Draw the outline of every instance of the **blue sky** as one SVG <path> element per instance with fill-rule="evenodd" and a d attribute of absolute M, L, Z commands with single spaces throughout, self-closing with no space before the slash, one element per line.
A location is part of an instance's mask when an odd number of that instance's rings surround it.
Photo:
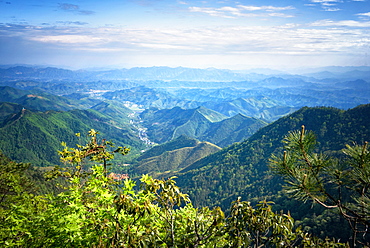
<path fill-rule="evenodd" d="M 336 65 L 341 66 L 370 65 L 370 0 L 285 0 L 233 1 L 229 0 L 211 1 L 177 0 L 38 0 L 0 0 L 0 64 L 26 64 L 49 65 L 75 69 L 94 67 L 130 68 L 140 66 L 178 66 L 204 68 L 212 67 L 231 69 L 244 69 L 266 67 L 280 69 L 307 66 L 311 67 Z"/>

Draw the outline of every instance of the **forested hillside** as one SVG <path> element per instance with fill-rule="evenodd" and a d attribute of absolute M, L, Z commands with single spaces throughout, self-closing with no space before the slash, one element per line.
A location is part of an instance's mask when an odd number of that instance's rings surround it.
<path fill-rule="evenodd" d="M 230 203 L 231 199 L 241 195 L 245 199 L 257 201 L 276 194 L 281 188 L 281 180 L 270 173 L 267 164 L 272 153 L 282 152 L 282 140 L 287 133 L 294 130 L 299 130 L 303 124 L 309 130 L 314 131 L 317 136 L 319 150 L 328 153 L 339 154 L 346 144 L 356 143 L 361 144 L 365 141 L 370 140 L 370 128 L 368 124 L 370 120 L 370 104 L 360 106 L 346 111 L 334 108 L 319 107 L 315 108 L 304 108 L 273 123 L 261 129 L 244 142 L 235 144 L 192 164 L 178 173 L 178 183 L 184 190 L 190 194 L 196 205 L 226 205 Z"/>
<path fill-rule="evenodd" d="M 155 177 L 157 173 L 164 177 L 163 173 L 172 173 L 188 166 L 198 160 L 208 155 L 221 150 L 221 148 L 208 142 L 201 142 L 195 139 L 184 136 L 180 136 L 172 141 L 171 141 L 161 145 L 155 146 L 137 158 L 137 162 L 133 163 L 132 168 L 128 171 L 130 176 L 149 174 Z"/>
<path fill-rule="evenodd" d="M 249 137 L 259 129 L 268 123 L 258 119 L 244 116 L 239 114 L 230 118 L 227 117 L 215 111 L 202 107 L 188 110 L 176 107 L 172 109 L 157 110 L 159 109 L 148 109 L 140 114 L 141 119 L 143 120 L 142 125 L 148 127 L 147 132 L 150 139 L 157 143 L 163 143 L 183 135 L 190 137 L 196 138 L 202 141 L 207 141 L 222 147 L 228 146 L 235 142 L 239 142 L 244 140 Z"/>
<path fill-rule="evenodd" d="M 85 109 L 90 107 L 96 104 L 101 101 L 94 99 L 90 99 L 76 100 L 58 96 L 38 90 L 22 90 L 11 87 L 5 86 L 0 86 L 0 96 L 1 102 L 7 102 L 16 103 L 34 111 L 43 111 L 54 110 L 65 111 L 75 109 Z"/>
<path fill-rule="evenodd" d="M 50 111 L 46 112 L 33 112 L 24 108 L 15 114 L 9 115 L 0 126 L 0 138 L 1 136 L 0 148 L 5 154 L 16 161 L 27 162 L 40 166 L 50 166 L 60 163 L 57 151 L 62 149 L 61 142 L 78 143 L 78 138 L 73 134 L 86 132 L 92 128 L 98 130 L 114 142 L 127 146 L 133 149 L 133 153 L 138 150 L 144 147 L 143 144 L 135 134 L 133 128 L 129 126 L 114 126 L 111 122 L 110 118 L 94 110 L 76 110 L 65 112 Z M 86 137 L 82 136 L 81 139 L 86 141 Z"/>

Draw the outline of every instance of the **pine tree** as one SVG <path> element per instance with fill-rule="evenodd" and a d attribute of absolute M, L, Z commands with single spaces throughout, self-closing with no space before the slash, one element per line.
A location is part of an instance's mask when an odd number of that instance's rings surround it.
<path fill-rule="evenodd" d="M 347 145 L 343 152 L 343 156 L 336 158 L 315 152 L 316 139 L 314 133 L 310 131 L 306 131 L 304 125 L 300 131 L 293 131 L 288 134 L 283 141 L 285 144 L 285 151 L 281 157 L 273 155 L 270 160 L 270 168 L 275 172 L 284 178 L 287 184 L 285 187 L 287 193 L 291 194 L 295 198 L 304 202 L 309 201 L 319 204 L 328 209 L 332 209 L 348 221 L 353 231 L 352 242 L 353 248 L 356 244 L 365 245 L 369 245 L 370 237 L 370 194 L 369 190 L 370 186 L 370 154 L 367 141 L 362 145 Z"/>

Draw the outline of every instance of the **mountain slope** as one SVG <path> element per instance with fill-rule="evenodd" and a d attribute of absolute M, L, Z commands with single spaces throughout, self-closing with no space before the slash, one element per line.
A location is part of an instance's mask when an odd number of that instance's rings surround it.
<path fill-rule="evenodd" d="M 282 153 L 282 139 L 289 131 L 301 129 L 301 125 L 305 125 L 307 130 L 312 130 L 316 133 L 320 150 L 335 153 L 351 142 L 361 143 L 370 139 L 370 103 L 345 111 L 333 108 L 304 108 L 269 125 L 261 129 L 247 140 L 239 144 L 235 144 L 216 153 L 202 159 L 189 166 L 178 173 L 178 185 L 188 192 L 196 205 L 227 205 L 239 195 L 248 200 L 261 200 L 274 194 L 281 190 L 280 179 L 272 175 L 267 168 L 268 160 L 272 153 Z"/>
<path fill-rule="evenodd" d="M 139 161 L 134 165 L 133 165 L 129 173 L 132 173 L 138 175 L 146 174 L 150 174 L 154 175 L 157 173 L 161 173 L 171 171 L 176 171 L 187 166 L 204 157 L 215 152 L 219 151 L 221 148 L 208 142 L 199 142 L 198 140 L 186 137 L 187 136 L 181 136 L 176 139 L 170 142 L 160 145 L 154 147 L 145 153 L 137 159 Z"/>
<path fill-rule="evenodd" d="M 229 118 L 216 123 L 212 123 L 210 127 L 205 133 L 198 137 L 198 139 L 207 141 L 215 144 L 221 147 L 225 147 L 232 144 L 236 142 L 240 142 L 248 138 L 261 128 L 267 125 L 267 123 L 259 119 L 254 118 L 245 116 L 241 114 L 239 114 Z"/>
<path fill-rule="evenodd" d="M 125 145 L 133 148 L 132 155 L 139 149 L 144 148 L 143 144 L 129 126 L 125 128 L 113 126 L 109 122 L 109 118 L 93 110 L 76 110 L 65 112 L 50 111 L 37 113 L 24 109 L 17 113 L 9 116 L 0 127 L 0 149 L 6 155 L 15 161 L 24 162 L 30 162 L 34 165 L 39 166 L 46 166 L 60 163 L 57 151 L 62 148 L 60 144 L 63 140 L 70 146 L 86 141 L 86 134 L 90 129 L 94 129 L 100 132 L 102 137 L 112 141 L 118 145 Z M 73 134 L 82 133 L 81 141 Z"/>
<path fill-rule="evenodd" d="M 143 121 L 143 125 L 148 128 L 147 132 L 150 139 L 157 143 L 163 143 L 182 135 L 196 138 L 208 129 L 212 122 L 225 119 L 226 117 L 219 113 L 201 107 L 194 109 L 188 109 L 186 110 L 179 107 L 177 107 L 170 109 L 165 109 L 161 110 L 155 109 L 150 109 L 143 112 L 140 116 Z"/>
<path fill-rule="evenodd" d="M 222 147 L 228 146 L 233 143 L 242 141 L 249 137 L 260 128 L 268 124 L 261 120 L 240 115 L 229 118 L 215 111 L 203 107 L 199 107 L 195 109 L 191 109 L 185 110 L 178 107 L 171 109 L 165 109 L 161 110 L 151 109 L 144 111 L 140 116 L 143 121 L 143 125 L 147 128 L 147 132 L 150 139 L 158 143 L 163 143 L 171 140 L 183 135 L 212 143 Z"/>
<path fill-rule="evenodd" d="M 0 102 L 0 127 L 2 123 L 2 122 L 8 118 L 9 118 L 9 116 L 19 112 L 22 110 L 23 106 L 19 105 L 19 104 L 4 102 Z"/>
<path fill-rule="evenodd" d="M 97 111 L 105 115 L 110 118 L 109 122 L 115 125 L 119 126 L 122 124 L 129 124 L 131 119 L 134 118 L 133 111 L 127 107 L 122 102 L 116 101 L 104 101 L 90 108 Z"/>
<path fill-rule="evenodd" d="M 43 111 L 52 110 L 65 111 L 74 109 L 79 108 L 88 108 L 91 101 L 83 101 L 70 99 L 63 97 L 54 95 L 38 90 L 21 90 L 6 86 L 0 86 L 0 98 L 2 102 L 10 102 L 19 104 L 23 106 L 28 109 L 35 111 Z"/>

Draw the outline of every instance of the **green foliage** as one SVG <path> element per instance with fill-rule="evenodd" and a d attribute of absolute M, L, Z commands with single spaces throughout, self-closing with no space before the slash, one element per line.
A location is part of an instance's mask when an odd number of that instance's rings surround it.
<path fill-rule="evenodd" d="M 367 146 L 367 141 L 362 145 L 347 145 L 343 152 L 347 157 L 340 160 L 335 158 L 330 158 L 324 155 L 315 153 L 314 150 L 316 143 L 314 132 L 307 132 L 303 125 L 301 131 L 294 131 L 289 133 L 284 140 L 286 150 L 282 157 L 272 156 L 270 165 L 271 169 L 284 178 L 287 184 L 286 188 L 286 192 L 292 194 L 294 198 L 304 201 L 311 200 L 329 209 L 336 209 L 351 225 L 353 232 L 353 246 L 356 241 L 369 243 L 370 235 L 368 228 L 370 224 L 370 194 L 369 190 L 370 186 L 370 152 Z M 361 238 L 355 237 L 361 233 Z"/>
<path fill-rule="evenodd" d="M 30 164 L 16 163 L 10 160 L 1 153 L 0 154 L 0 168 L 1 172 L 0 177 L 0 207 L 5 208 L 11 203 L 17 200 L 17 199 L 23 192 L 25 190 L 30 193 L 34 191 L 34 186 L 30 181 L 25 174 L 25 172 L 30 166 Z"/>
<path fill-rule="evenodd" d="M 304 108 L 269 125 L 261 129 L 246 141 L 234 144 L 220 151 L 210 155 L 194 163 L 175 174 L 178 178 L 177 183 L 182 190 L 189 194 L 194 206 L 221 206 L 224 210 L 228 209 L 232 201 L 239 196 L 250 201 L 253 206 L 259 202 L 264 200 L 276 202 L 273 206 L 274 211 L 290 211 L 294 219 L 301 221 L 320 217 L 326 208 L 318 205 L 311 208 L 309 204 L 305 204 L 289 196 L 282 191 L 283 179 L 269 170 L 268 166 L 271 155 L 283 153 L 283 143 L 281 142 L 289 131 L 299 129 L 304 124 L 312 130 L 315 134 L 317 145 L 314 149 L 316 153 L 339 158 L 344 156 L 342 151 L 346 144 L 356 143 L 361 145 L 366 140 L 370 140 L 370 105 L 368 104 L 345 111 L 334 108 L 321 107 L 313 108 Z M 309 231 L 323 239 L 329 234 L 339 240 L 348 241 L 351 235 L 351 228 L 344 220 L 340 232 L 334 232 L 333 226 L 339 222 L 329 216 L 321 216 L 327 221 L 321 222 L 309 222 Z"/>
<path fill-rule="evenodd" d="M 328 239 L 322 240 L 311 236 L 307 233 L 303 232 L 300 228 L 294 228 L 294 219 L 289 215 L 291 214 L 276 213 L 272 211 L 272 202 L 268 202 L 264 201 L 259 203 L 256 208 L 253 208 L 249 202 L 241 202 L 239 197 L 238 201 L 233 202 L 230 215 L 226 222 L 226 229 L 231 238 L 228 244 L 229 247 L 294 247 L 298 246 L 307 247 L 346 247 L 346 244 L 337 243 Z"/>
<path fill-rule="evenodd" d="M 127 179 L 120 184 L 107 175 L 106 162 L 112 160 L 115 153 L 127 154 L 127 150 L 123 148 L 114 149 L 109 142 L 104 141 L 98 142 L 96 131 L 90 130 L 90 140 L 85 146 L 79 145 L 75 148 L 65 147 L 60 153 L 62 159 L 70 164 L 71 172 L 65 170 L 58 172 L 67 178 L 68 184 L 64 191 L 55 195 L 44 195 L 36 196 L 24 190 L 25 185 L 21 185 L 21 178 L 13 178 L 11 173 L 7 174 L 4 188 L 14 185 L 14 195 L 19 196 L 0 208 L 0 245 L 11 247 L 254 247 L 283 247 L 299 245 L 306 247 L 337 247 L 345 245 L 327 240 L 323 241 L 312 237 L 293 226 L 293 220 L 289 215 L 273 213 L 270 203 L 264 202 L 255 209 L 247 202 L 237 201 L 233 203 L 229 216 L 225 217 L 221 208 L 194 208 L 187 194 L 182 193 L 172 177 L 167 180 L 154 179 L 147 175 L 142 176 L 140 190 L 135 190 L 135 181 Z M 82 173 L 82 164 L 84 160 L 101 163 L 92 166 L 88 173 Z M 4 166 L 12 171 L 17 167 L 14 163 Z"/>

